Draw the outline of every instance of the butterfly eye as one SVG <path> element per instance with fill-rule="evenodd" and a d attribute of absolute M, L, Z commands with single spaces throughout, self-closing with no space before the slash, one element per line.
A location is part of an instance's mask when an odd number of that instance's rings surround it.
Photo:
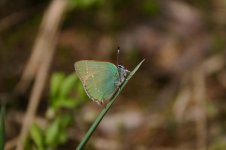
<path fill-rule="evenodd" d="M 117 66 L 121 69 L 123 69 L 125 68 L 121 65 L 119 65 Z"/>

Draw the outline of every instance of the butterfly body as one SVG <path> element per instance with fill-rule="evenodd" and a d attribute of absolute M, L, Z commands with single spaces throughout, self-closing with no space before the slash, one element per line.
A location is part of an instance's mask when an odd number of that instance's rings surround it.
<path fill-rule="evenodd" d="M 98 103 L 110 99 L 112 96 L 118 89 L 122 83 L 126 78 L 129 72 L 129 71 L 124 68 L 123 66 L 119 65 L 117 67 L 113 64 L 108 62 L 95 61 L 91 60 L 83 60 L 75 63 L 75 70 L 77 75 L 81 81 L 86 92 L 89 97 L 90 98 Z"/>

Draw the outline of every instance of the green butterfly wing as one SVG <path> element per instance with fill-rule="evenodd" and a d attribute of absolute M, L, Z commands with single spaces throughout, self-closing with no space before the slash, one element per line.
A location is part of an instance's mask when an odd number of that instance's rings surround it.
<path fill-rule="evenodd" d="M 76 73 L 80 80 L 81 80 L 87 94 L 92 100 L 97 101 L 103 101 L 108 99 L 114 94 L 117 89 L 118 88 L 116 84 L 115 84 L 119 78 L 118 68 L 113 64 L 108 62 L 103 62 L 88 60 L 82 60 L 84 61 L 79 61 L 75 63 L 75 67 Z"/>

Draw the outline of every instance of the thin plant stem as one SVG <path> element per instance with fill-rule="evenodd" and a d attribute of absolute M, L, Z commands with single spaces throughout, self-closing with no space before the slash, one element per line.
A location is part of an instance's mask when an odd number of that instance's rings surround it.
<path fill-rule="evenodd" d="M 0 115 L 0 150 L 4 150 L 5 140 L 5 118 L 4 120 L 5 116 L 5 106 L 3 105 L 1 106 Z"/>
<path fill-rule="evenodd" d="M 111 107 L 113 103 L 114 103 L 116 99 L 127 83 L 139 68 L 144 61 L 143 59 L 128 76 L 121 86 L 120 87 L 118 91 L 113 95 L 109 102 L 106 106 L 100 113 L 97 117 L 96 119 L 88 131 L 83 139 L 77 147 L 76 150 L 80 150 L 83 149 L 86 144 L 97 127 L 103 118 Z"/>

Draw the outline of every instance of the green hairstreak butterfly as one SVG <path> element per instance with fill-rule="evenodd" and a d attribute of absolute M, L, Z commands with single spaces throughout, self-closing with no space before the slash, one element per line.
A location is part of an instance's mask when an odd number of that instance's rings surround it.
<path fill-rule="evenodd" d="M 111 63 L 107 62 L 98 61 L 90 60 L 80 60 L 82 61 L 75 62 L 74 67 L 75 65 L 75 70 L 77 75 L 81 81 L 86 92 L 90 99 L 91 99 L 99 104 L 101 104 L 106 100 L 110 99 L 120 86 L 125 80 L 129 72 L 128 70 L 121 65 L 117 65 L 117 66 Z"/>

